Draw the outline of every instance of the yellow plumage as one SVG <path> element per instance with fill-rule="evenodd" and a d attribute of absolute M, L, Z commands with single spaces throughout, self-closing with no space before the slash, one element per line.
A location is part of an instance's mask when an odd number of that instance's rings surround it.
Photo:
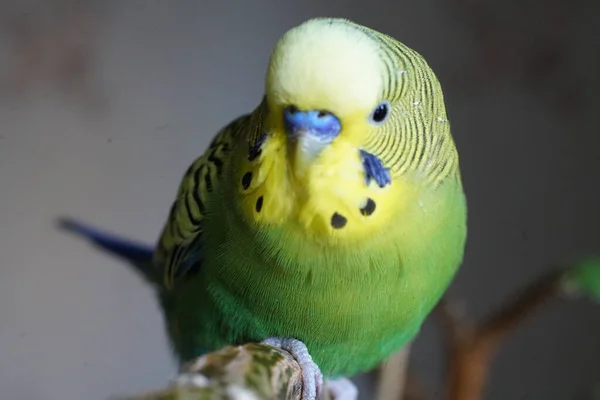
<path fill-rule="evenodd" d="M 240 179 L 249 168 L 256 178 L 249 191 L 239 190 L 239 199 L 247 215 L 258 222 L 289 225 L 290 229 L 301 229 L 311 236 L 336 243 L 342 240 L 350 244 L 384 227 L 390 220 L 410 211 L 406 205 L 418 203 L 420 184 L 435 185 L 457 171 L 457 153 L 452 142 L 439 83 L 421 56 L 393 39 L 362 27 L 359 32 L 355 24 L 343 20 L 313 19 L 287 32 L 278 43 L 273 53 L 266 80 L 265 121 L 264 132 L 270 132 L 261 157 L 249 163 L 240 155 L 242 162 L 236 165 Z M 342 134 L 315 158 L 309 158 L 300 147 L 289 148 L 280 116 L 288 103 L 305 110 L 318 109 L 327 110 L 340 118 L 343 127 Z M 373 182 L 366 188 L 363 168 L 358 151 L 362 148 L 379 156 L 391 170 L 394 184 L 381 188 Z M 379 127 L 371 125 L 366 117 L 383 98 L 395 105 L 388 123 Z M 341 212 L 349 220 L 345 229 L 334 229 L 329 221 L 334 212 Z M 369 198 L 375 202 L 377 214 L 366 216 L 359 212 Z M 257 213 L 254 207 L 260 195 L 271 205 Z M 339 29 L 331 31 L 330 24 L 338 25 Z"/>
<path fill-rule="evenodd" d="M 342 118 L 357 118 L 366 123 L 364 116 L 380 101 L 384 84 L 385 71 L 379 57 L 380 51 L 377 46 L 368 36 L 358 35 L 354 25 L 345 24 L 338 20 L 332 23 L 337 25 L 338 29 L 332 30 L 328 21 L 324 19 L 313 19 L 287 32 L 278 42 L 272 55 L 266 78 L 265 90 L 271 104 L 295 104 L 302 109 L 325 109 Z"/>

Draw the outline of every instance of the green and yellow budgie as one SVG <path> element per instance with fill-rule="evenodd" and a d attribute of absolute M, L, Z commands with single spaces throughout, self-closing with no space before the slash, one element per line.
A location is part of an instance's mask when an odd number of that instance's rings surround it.
<path fill-rule="evenodd" d="M 389 36 L 344 19 L 316 17 L 288 31 L 276 45 L 268 66 L 264 98 L 252 113 L 237 118 L 218 133 L 206 151 L 186 172 L 158 243 L 152 250 L 73 221 L 66 224 L 105 248 L 142 265 L 156 285 L 173 348 L 182 362 L 229 344 L 263 341 L 290 351 L 299 361 L 304 375 L 303 399 L 314 399 L 321 387 L 321 371 L 339 398 L 356 398 L 356 390 L 343 378 L 373 368 L 416 336 L 422 323 L 447 288 L 462 260 L 466 237 L 466 207 L 457 154 L 447 118 L 441 85 L 422 56 Z"/>

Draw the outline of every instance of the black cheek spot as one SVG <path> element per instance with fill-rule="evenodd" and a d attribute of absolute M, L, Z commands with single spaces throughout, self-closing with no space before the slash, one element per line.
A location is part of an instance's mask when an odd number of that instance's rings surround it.
<path fill-rule="evenodd" d="M 256 212 L 260 212 L 262 210 L 263 202 L 263 196 L 261 196 L 257 199 L 255 207 L 256 211 Z"/>
<path fill-rule="evenodd" d="M 336 212 L 337 213 L 334 213 L 331 219 L 331 226 L 336 229 L 338 229 L 342 228 L 346 225 L 347 221 L 345 217 L 341 215 Z"/>
<path fill-rule="evenodd" d="M 248 189 L 251 183 L 252 179 L 252 172 L 248 172 L 243 175 L 241 182 L 243 189 Z"/>
<path fill-rule="evenodd" d="M 370 198 L 368 198 L 366 203 L 364 207 L 360 208 L 360 211 L 363 216 L 367 216 L 372 215 L 376 208 L 376 203 Z"/>

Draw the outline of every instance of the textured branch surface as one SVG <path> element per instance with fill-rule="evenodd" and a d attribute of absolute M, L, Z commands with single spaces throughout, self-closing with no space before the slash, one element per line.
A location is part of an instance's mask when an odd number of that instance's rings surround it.
<path fill-rule="evenodd" d="M 483 389 L 488 375 L 491 360 L 503 340 L 517 327 L 525 320 L 561 293 L 563 288 L 565 271 L 556 269 L 529 284 L 518 293 L 498 311 L 482 322 L 478 324 L 471 322 L 458 307 L 446 298 L 442 299 L 437 309 L 439 318 L 447 339 L 448 371 L 447 393 L 450 400 L 478 400 L 482 398 Z"/>
<path fill-rule="evenodd" d="M 299 365 L 288 352 L 268 345 L 251 343 L 236 347 L 230 346 L 192 361 L 184 365 L 180 374 L 172 386 L 163 390 L 140 396 L 128 397 L 127 400 L 293 400 L 300 399 L 302 389 L 301 370 Z M 325 389 L 319 400 L 330 400 L 330 396 Z"/>

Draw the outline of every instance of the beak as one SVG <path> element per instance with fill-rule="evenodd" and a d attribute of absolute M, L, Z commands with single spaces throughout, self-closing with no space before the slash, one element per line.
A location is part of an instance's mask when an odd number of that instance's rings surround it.
<path fill-rule="evenodd" d="M 341 130 L 341 124 L 339 120 L 334 114 L 324 111 L 317 110 L 301 111 L 293 106 L 285 108 L 283 115 L 284 127 L 289 138 L 298 139 L 302 136 L 308 135 L 319 141 L 326 143 L 330 143 L 334 138 L 338 136 Z"/>
<path fill-rule="evenodd" d="M 338 136 L 341 130 L 341 124 L 338 118 L 331 113 L 317 110 L 301 111 L 292 106 L 285 109 L 283 115 L 284 129 L 289 139 L 288 144 L 295 168 L 295 172 L 300 175 L 303 175 L 312 162 L 320 153 L 327 146 Z"/>

